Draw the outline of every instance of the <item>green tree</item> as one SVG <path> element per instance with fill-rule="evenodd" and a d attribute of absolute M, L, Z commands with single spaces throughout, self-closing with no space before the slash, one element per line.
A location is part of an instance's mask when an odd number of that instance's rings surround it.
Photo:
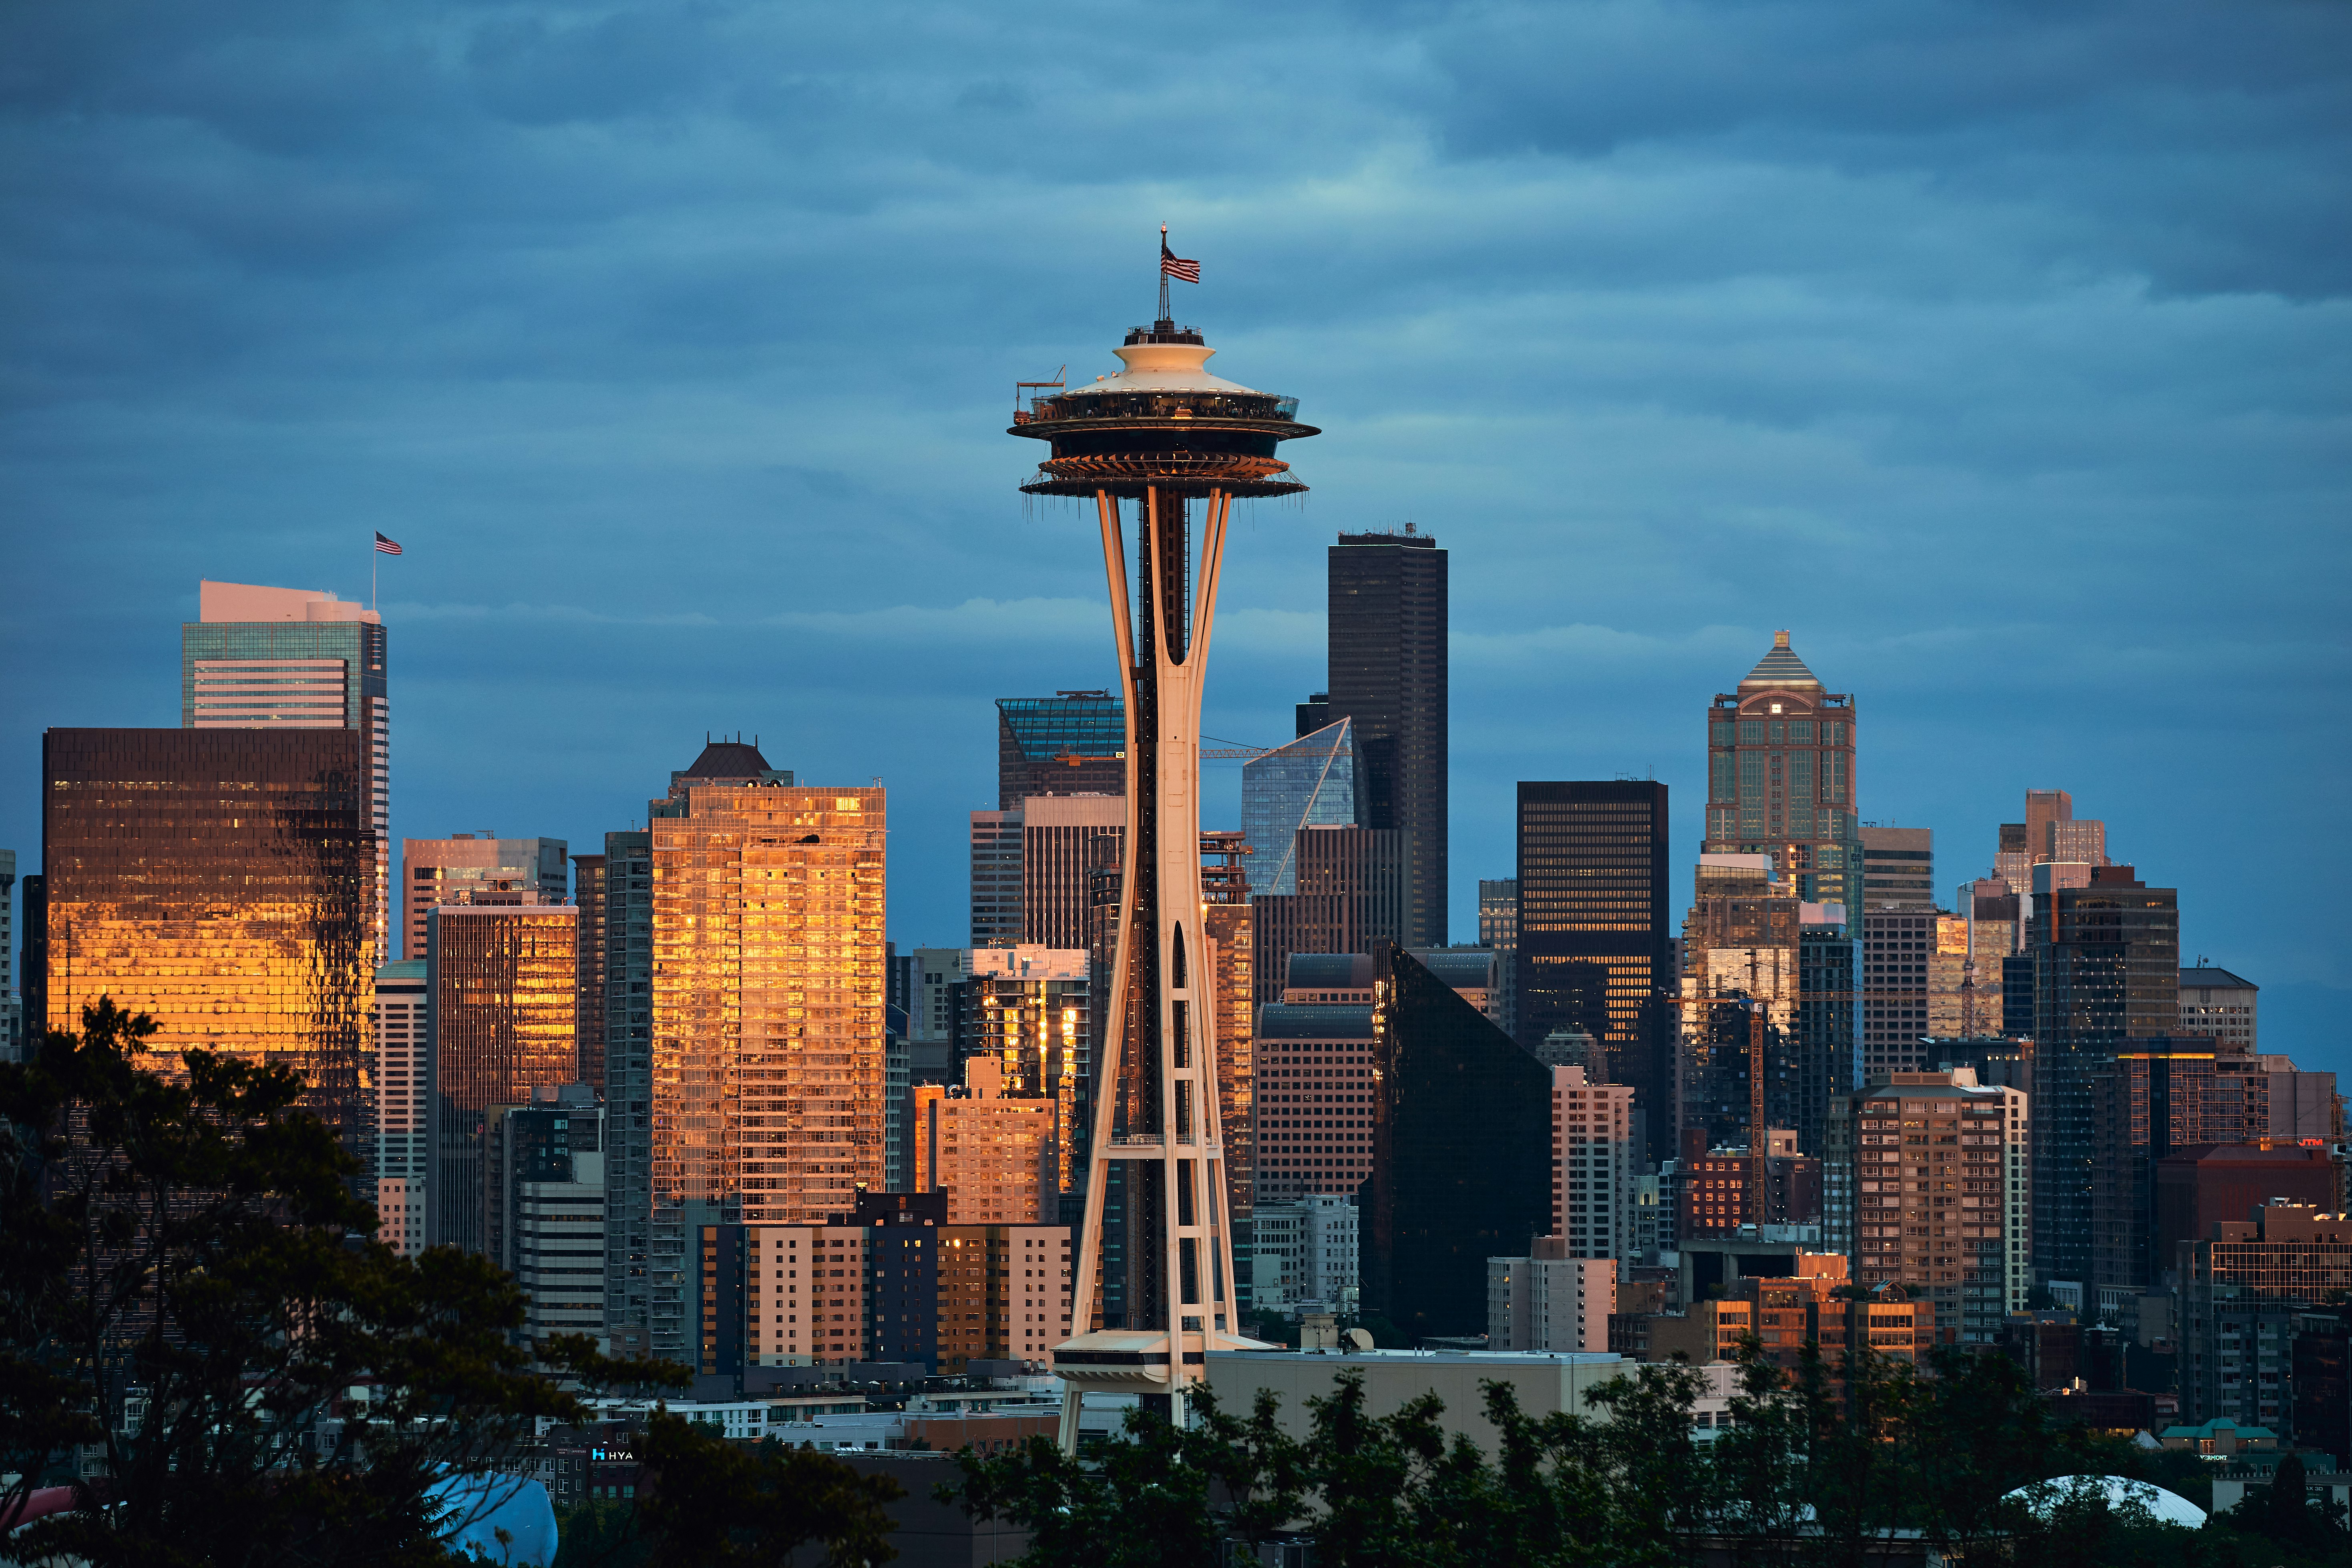
<path fill-rule="evenodd" d="M 411 1260 L 373 1241 L 374 1210 L 351 1194 L 357 1164 L 299 1101 L 302 1083 L 292 1072 L 198 1049 L 182 1053 L 177 1074 L 155 1072 L 142 1058 L 156 1026 L 102 999 L 84 1012 L 81 1033 L 48 1032 L 29 1062 L 0 1067 L 0 1466 L 23 1478 L 0 1496 L 0 1529 L 21 1516 L 26 1495 L 79 1445 L 98 1458 L 71 1510 L 40 1521 L 8 1544 L 28 1557 L 78 1557 L 92 1564 L 427 1564 L 447 1561 L 442 1483 L 505 1470 L 540 1421 L 582 1422 L 588 1411 L 564 1384 L 676 1385 L 688 1374 L 669 1363 L 607 1361 L 584 1335 L 520 1344 L 524 1301 L 510 1279 L 483 1258 L 436 1247 Z M 722 1466 L 724 1443 L 704 1437 L 701 1460 Z M 861 1539 L 871 1514 L 842 1524 L 841 1540 Z"/>

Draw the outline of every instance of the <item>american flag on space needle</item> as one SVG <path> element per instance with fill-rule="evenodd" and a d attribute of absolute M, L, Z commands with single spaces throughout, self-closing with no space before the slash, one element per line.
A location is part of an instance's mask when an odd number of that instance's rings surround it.
<path fill-rule="evenodd" d="M 1162 237 L 1160 268 L 1162 275 L 1196 284 L 1201 282 L 1201 265 L 1198 260 L 1178 258 L 1171 253 L 1167 243 L 1167 227 L 1163 225 L 1160 229 Z"/>
<path fill-rule="evenodd" d="M 403 553 L 402 546 L 379 531 L 374 534 L 374 551 L 379 553 L 389 554 L 397 556 Z"/>

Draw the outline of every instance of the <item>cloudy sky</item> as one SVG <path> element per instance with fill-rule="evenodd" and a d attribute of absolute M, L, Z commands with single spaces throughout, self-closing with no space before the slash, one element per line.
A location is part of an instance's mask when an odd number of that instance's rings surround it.
<path fill-rule="evenodd" d="M 993 698 L 1114 680 L 1092 524 L 1016 494 L 1035 450 L 1003 436 L 1014 380 L 1105 372 L 1120 331 L 1150 314 L 1157 225 L 1205 270 L 1180 297 L 1234 380 L 1297 395 L 1325 436 L 1291 451 L 1311 496 L 1237 513 L 1206 729 L 1244 742 L 1287 738 L 1290 702 L 1322 684 L 1323 550 L 1336 530 L 1418 525 L 1452 552 L 1454 927 L 1468 936 L 1476 878 L 1509 874 L 1514 780 L 1655 773 L 1674 786 L 1678 861 L 1696 847 L 1705 708 L 1789 627 L 1803 658 L 1861 708 L 1863 816 L 1937 829 L 1942 882 L 1979 873 L 2028 786 L 2066 787 L 2150 880 L 2181 888 L 2184 945 L 2263 984 L 2264 1043 L 2349 1069 L 2345 729 L 2326 704 L 2347 682 L 2352 443 L 2352 13 L 2335 4 L 1693 3 L 892 5 L 92 0 L 11 9 L 0 26 L 1 318 L 0 843 L 37 864 L 41 728 L 176 723 L 177 635 L 202 576 L 366 594 L 373 529 L 407 546 L 382 577 L 394 658 L 395 832 L 545 833 L 596 847 L 717 731 L 740 729 L 809 782 L 885 780 L 893 792 L 892 933 L 904 942 L 964 939 L 964 812 L 993 803 Z M 1210 791 L 1237 820 L 1237 769 Z"/>

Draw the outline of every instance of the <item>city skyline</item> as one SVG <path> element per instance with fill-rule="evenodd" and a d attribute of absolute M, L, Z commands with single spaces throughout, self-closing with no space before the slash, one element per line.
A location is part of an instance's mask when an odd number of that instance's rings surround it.
<path fill-rule="evenodd" d="M 1082 516 L 1011 498 L 1000 415 L 1014 381 L 1109 370 L 1099 343 L 1150 314 L 1149 250 L 1160 220 L 1204 272 L 1176 297 L 1239 364 L 1328 411 L 1304 510 L 1240 508 L 1209 734 L 1271 745 L 1324 677 L 1324 557 L 1339 532 L 1417 524 L 1452 557 L 1451 937 L 1466 938 L 1476 880 L 1507 876 L 1515 783 L 1654 774 L 1672 786 L 1676 902 L 1699 842 L 1706 777 L 1690 716 L 1789 630 L 1811 669 L 1870 710 L 1864 816 L 1936 829 L 1940 900 L 1985 868 L 2023 788 L 2065 788 L 2109 826 L 2113 857 L 2183 892 L 2183 949 L 2260 983 L 2267 1020 L 2308 1040 L 2352 990 L 2320 893 L 2347 869 L 2328 811 L 2343 740 L 2298 718 L 2352 666 L 2326 584 L 2347 575 L 2340 360 L 2345 257 L 2293 195 L 2341 162 L 2316 19 L 2263 13 L 2232 27 L 2172 12 L 2003 22 L 2057 62 L 2019 99 L 1967 66 L 1948 16 L 1885 18 L 1874 44 L 1725 15 L 1750 85 L 1726 95 L 1663 17 L 1602 42 L 1572 13 L 1286 17 L 1284 37 L 1327 68 L 1307 75 L 1234 52 L 1213 7 L 1173 24 L 1226 84 L 1224 128 L 1262 115 L 1274 138 L 1139 132 L 1119 167 L 1008 177 L 1013 153 L 1068 113 L 1115 112 L 1129 45 L 1098 21 L 1042 13 L 954 50 L 824 30 L 790 46 L 814 72 L 920 111 L 877 116 L 736 89 L 797 28 L 721 5 L 652 56 L 593 29 L 446 65 L 391 13 L 302 17 L 272 53 L 303 81 L 341 80 L 352 58 L 404 60 L 300 109 L 252 82 L 175 97 L 229 42 L 262 35 L 232 6 L 199 31 L 58 45 L 50 76 L 102 110 L 29 108 L 25 133 L 86 174 L 24 195 L 26 222 L 0 261 L 37 313 L 17 330 L 26 382 L 0 455 L 16 595 L 0 634 L 0 842 L 36 869 L 38 735 L 45 726 L 173 725 L 174 641 L 204 577 L 367 595 L 373 529 L 406 547 L 383 564 L 381 613 L 397 645 L 394 837 L 479 829 L 600 845 L 706 731 L 757 733 L 780 766 L 892 790 L 892 936 L 903 945 L 961 940 L 967 814 L 993 803 L 994 700 L 1111 685 Z M 307 197 L 194 216 L 148 182 L 143 136 L 186 121 L 191 175 L 225 193 L 292 181 Z M 1610 83 L 1589 110 L 1555 78 L 1487 69 L 1496 27 Z M 801 128 L 854 147 L 861 204 L 845 209 L 828 175 L 763 151 Z M 627 140 L 647 162 L 626 172 L 544 147 L 546 124 Z M 1210 767 L 1206 821 L 1239 826 L 1237 764 Z M 600 97 L 598 68 L 635 55 L 646 92 Z M 2279 844 L 2308 846 L 2315 877 L 2275 879 Z M 1412 81 L 1377 64 L 1414 39 Z M 2243 95 L 2241 69 L 2295 89 Z"/>

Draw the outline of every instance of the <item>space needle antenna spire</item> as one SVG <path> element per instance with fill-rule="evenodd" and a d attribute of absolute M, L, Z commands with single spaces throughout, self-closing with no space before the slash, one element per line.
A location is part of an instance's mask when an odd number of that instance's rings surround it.
<path fill-rule="evenodd" d="M 1066 1388 L 1061 1446 L 1075 1452 L 1082 1399 L 1088 1391 L 1166 1396 L 1178 1421 L 1213 1350 L 1271 1349 L 1239 1331 L 1220 1064 L 1234 1061 L 1240 1041 L 1217 1039 L 1216 968 L 1204 932 L 1199 808 L 1199 746 L 1203 685 L 1233 500 L 1302 493 L 1276 444 L 1319 433 L 1297 420 L 1297 400 L 1228 382 L 1204 368 L 1214 353 L 1195 328 L 1176 326 L 1168 301 L 1168 280 L 1200 281 L 1200 261 L 1173 255 L 1161 227 L 1160 318 L 1126 334 L 1118 372 L 1073 387 L 1033 383 L 1008 434 L 1051 444 L 1025 493 L 1095 499 L 1125 709 L 1126 815 L 1113 964 L 1087 1140 L 1083 1218 L 1072 1279 L 1073 1334 L 1053 1354 Z M 1115 1184 L 1121 1194 L 1117 1278 L 1105 1278 L 1106 1197 Z"/>

